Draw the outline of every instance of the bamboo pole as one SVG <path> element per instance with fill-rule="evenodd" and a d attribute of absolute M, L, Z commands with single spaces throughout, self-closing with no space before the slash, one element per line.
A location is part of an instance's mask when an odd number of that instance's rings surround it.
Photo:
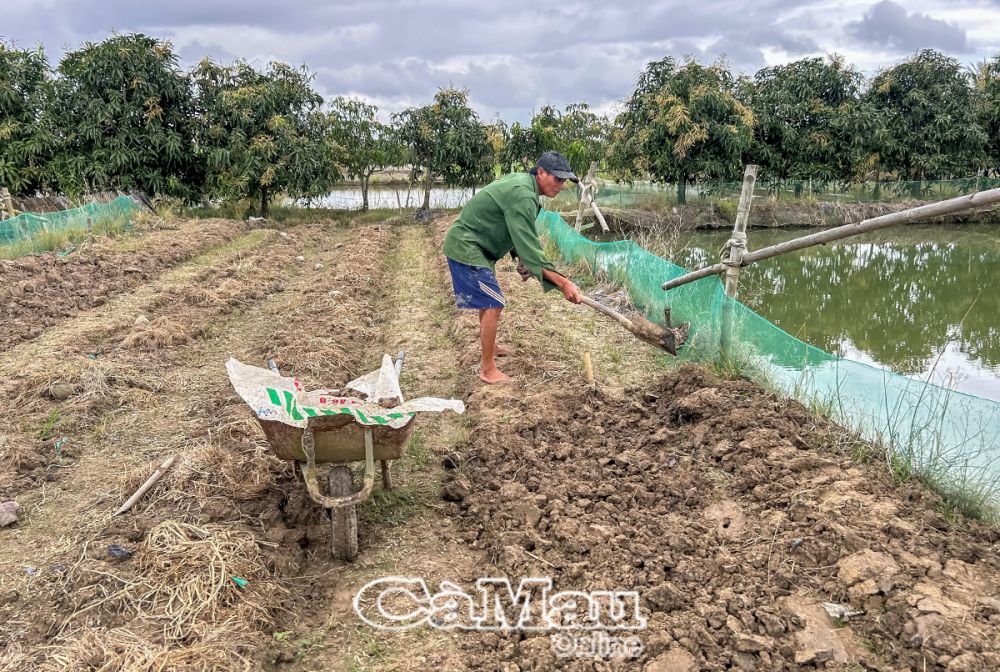
<path fill-rule="evenodd" d="M 174 463 L 179 455 L 175 454 L 162 463 L 159 467 L 140 487 L 114 514 L 116 516 L 128 511 L 166 472 Z"/>
<path fill-rule="evenodd" d="M 741 194 L 732 235 L 727 244 L 729 251 L 728 259 L 723 261 L 726 266 L 726 273 L 725 294 L 731 298 L 736 299 L 738 291 L 738 283 L 742 268 L 741 263 L 746 251 L 747 236 L 746 231 L 749 219 L 758 166 L 754 165 L 748 165 L 745 170 Z"/>
<path fill-rule="evenodd" d="M 742 270 L 742 261 L 746 252 L 747 228 L 758 166 L 750 164 L 745 167 L 742 189 L 732 236 L 727 243 L 728 257 L 721 262 L 725 265 L 725 295 L 733 300 L 737 299 L 739 278 Z M 720 348 L 724 357 L 728 357 L 731 351 L 733 324 L 733 315 L 732 302 L 728 301 L 723 303 L 723 311 L 720 336 Z"/>
<path fill-rule="evenodd" d="M 596 217 L 600 224 L 603 232 L 607 233 L 610 230 L 605 219 L 596 202 L 592 201 L 590 205 L 594 212 Z"/>
<path fill-rule="evenodd" d="M 7 214 L 7 218 L 13 218 L 15 215 L 15 211 L 10 193 L 7 187 L 2 187 L 0 190 L 0 198 L 3 202 L 3 206 Z"/>
<path fill-rule="evenodd" d="M 1000 188 L 997 188 L 910 209 L 838 227 L 802 237 L 776 245 L 744 254 L 742 261 L 743 266 L 783 254 L 830 242 L 899 224 L 908 224 L 933 218 L 986 207 L 1000 203 Z M 722 262 L 687 274 L 678 278 L 663 283 L 662 289 L 669 290 L 700 279 L 721 273 L 727 267 Z"/>

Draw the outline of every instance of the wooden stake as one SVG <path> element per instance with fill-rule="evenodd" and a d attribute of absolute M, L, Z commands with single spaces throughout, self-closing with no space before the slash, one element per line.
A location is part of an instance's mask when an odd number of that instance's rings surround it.
<path fill-rule="evenodd" d="M 588 206 L 592 204 L 592 191 L 595 184 L 595 176 L 598 162 L 592 162 L 588 172 L 581 184 L 581 192 L 579 206 L 575 224 L 575 230 L 579 233 L 582 229 L 583 213 Z"/>
<path fill-rule="evenodd" d="M 592 364 L 590 352 L 583 352 L 583 358 L 585 369 L 585 375 L 587 383 L 592 387 L 595 385 L 595 382 Z"/>
<path fill-rule="evenodd" d="M 603 215 L 599 208 L 595 202 L 591 202 L 591 206 L 602 228 L 603 232 L 607 233 L 610 230 Z"/>
<path fill-rule="evenodd" d="M 741 265 L 746 249 L 746 230 L 748 223 L 758 166 L 749 164 L 745 169 L 742 190 L 732 235 L 727 244 L 729 251 L 728 258 L 722 260 L 726 267 L 725 294 L 732 299 L 737 299 L 739 277 L 742 269 Z M 733 324 L 732 302 L 724 302 L 720 339 L 720 348 L 723 356 L 730 356 Z"/>
<path fill-rule="evenodd" d="M 179 455 L 175 454 L 163 462 L 159 467 L 138 489 L 114 514 L 116 516 L 126 512 L 159 480 L 174 463 Z"/>

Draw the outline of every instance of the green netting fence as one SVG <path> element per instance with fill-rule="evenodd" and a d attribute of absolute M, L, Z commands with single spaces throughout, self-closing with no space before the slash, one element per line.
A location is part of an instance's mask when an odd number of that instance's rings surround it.
<path fill-rule="evenodd" d="M 614 283 L 626 289 L 633 304 L 650 320 L 663 324 L 664 309 L 669 306 L 674 323 L 691 322 L 689 340 L 680 357 L 696 361 L 716 360 L 720 354 L 720 334 L 724 310 L 731 310 L 733 351 L 728 356 L 744 363 L 762 381 L 809 405 L 819 406 L 831 414 L 834 420 L 872 441 L 881 442 L 914 471 L 947 492 L 983 494 L 995 506 L 1000 505 L 1000 403 L 961 393 L 830 354 L 795 338 L 739 302 L 726 297 L 719 277 L 710 277 L 664 292 L 661 283 L 685 274 L 687 270 L 653 254 L 629 240 L 603 243 L 594 242 L 577 233 L 556 211 L 541 210 L 537 222 L 540 235 L 547 235 L 568 263 L 585 261 L 594 273 L 601 272 Z"/>
<path fill-rule="evenodd" d="M 85 233 L 90 227 L 99 230 L 113 222 L 119 223 L 126 229 L 130 224 L 132 214 L 140 208 L 133 199 L 127 196 L 121 196 L 108 203 L 101 204 L 95 203 L 71 209 L 48 213 L 24 213 L 11 218 L 0 220 L 0 247 L 17 248 L 27 253 L 38 252 L 51 248 L 45 239 L 47 235 L 80 232 Z"/>

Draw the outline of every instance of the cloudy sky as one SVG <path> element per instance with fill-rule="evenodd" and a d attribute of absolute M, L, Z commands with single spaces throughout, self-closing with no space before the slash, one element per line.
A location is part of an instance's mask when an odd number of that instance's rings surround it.
<path fill-rule="evenodd" d="M 498 113 L 507 121 L 525 121 L 540 107 L 585 101 L 601 111 L 609 111 L 630 92 L 645 63 L 669 55 L 711 61 L 724 54 L 734 71 L 751 74 L 763 67 L 836 52 L 870 75 L 923 48 L 936 48 L 969 65 L 1000 53 L 1000 0 L 803 0 L 728 0 L 721 2 L 686 0 L 569 0 L 561 3 L 542 0 L 268 0 L 172 0 L 157 2 L 126 0 L 4 0 L 0 20 L 0 37 L 24 47 L 42 44 L 53 64 L 68 49 L 105 38 L 111 32 L 141 32 L 170 40 L 186 67 L 206 56 L 225 62 L 240 58 L 262 65 L 274 59 L 308 67 L 316 74 L 315 86 L 323 96 L 354 95 L 376 103 L 386 114 L 429 101 L 440 86 L 468 87 L 474 107 L 486 121 Z"/>

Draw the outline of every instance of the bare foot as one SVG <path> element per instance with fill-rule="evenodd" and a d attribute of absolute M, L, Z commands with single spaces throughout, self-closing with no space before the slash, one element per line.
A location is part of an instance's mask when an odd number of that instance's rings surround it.
<path fill-rule="evenodd" d="M 513 355 L 515 350 L 499 345 L 495 346 L 495 356 L 501 356 L 501 357 Z"/>
<path fill-rule="evenodd" d="M 512 380 L 509 376 L 499 371 L 497 368 L 493 367 L 492 369 L 485 370 L 481 370 L 480 377 L 481 380 L 489 384 L 494 384 Z"/>

